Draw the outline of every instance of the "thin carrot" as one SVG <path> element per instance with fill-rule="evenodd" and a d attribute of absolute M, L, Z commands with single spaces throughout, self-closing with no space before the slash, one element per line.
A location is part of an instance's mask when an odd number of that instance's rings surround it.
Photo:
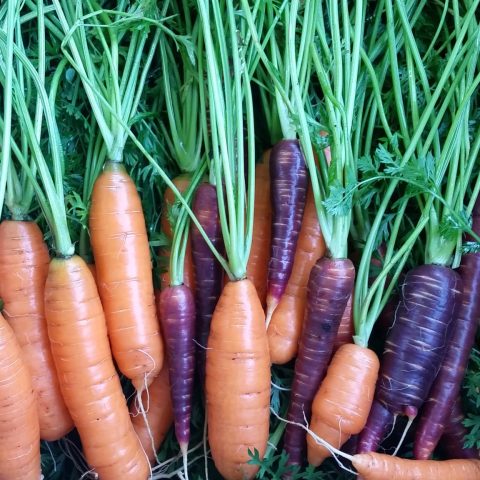
<path fill-rule="evenodd" d="M 223 290 L 212 319 L 207 351 L 206 390 L 209 442 L 217 468 L 224 477 L 230 480 L 253 478 L 259 467 L 247 463 L 250 459 L 248 450 L 258 449 L 261 459 L 266 451 L 269 428 L 270 380 L 270 362 L 264 324 L 265 316 L 254 286 L 249 279 L 228 282 Z"/>
<path fill-rule="evenodd" d="M 38 414 L 30 375 L 23 359 L 23 354 L 12 329 L 0 313 L 0 454 L 0 480 L 37 480 L 41 479 L 40 460 L 40 434 Z"/>
<path fill-rule="evenodd" d="M 404 459 L 394 456 L 377 453 L 370 453 L 366 454 L 358 454 L 353 457 L 352 463 L 364 480 L 436 480 L 444 479 L 467 480 L 476 480 L 480 479 L 480 460 L 468 459 L 439 461 L 429 460 L 416 460 Z"/>
<path fill-rule="evenodd" d="M 270 182 L 269 163 L 271 150 L 267 150 L 262 157 L 262 161 L 255 166 L 255 196 L 254 219 L 251 250 L 247 266 L 247 276 L 254 284 L 263 307 L 266 305 L 268 267 L 270 252 L 271 230 L 271 219 Z"/>
<path fill-rule="evenodd" d="M 307 299 L 307 286 L 310 273 L 317 260 L 325 253 L 325 245 L 318 222 L 318 218 L 311 188 L 307 190 L 307 197 L 292 270 L 285 292 L 273 314 L 267 330 L 271 359 L 272 363 L 283 364 L 295 357 L 298 349 L 298 343 L 303 323 Z"/>
<path fill-rule="evenodd" d="M 85 262 L 78 255 L 67 258 L 54 258 L 50 263 L 45 289 L 45 310 L 53 355 L 63 396 L 79 433 L 86 460 L 102 480 L 125 478 L 145 480 L 149 473 L 148 461 L 133 428 L 119 379 L 112 360 L 105 319 L 95 282 Z"/>
<path fill-rule="evenodd" d="M 156 453 L 162 444 L 173 423 L 173 412 L 170 391 L 170 387 L 168 371 L 168 363 L 166 359 L 164 365 L 158 376 L 154 379 L 149 388 L 142 393 L 141 401 L 146 411 L 146 418 L 142 415 L 136 397 L 131 404 L 129 409 L 132 420 L 133 427 L 150 462 L 153 464 L 156 459 Z"/>
<path fill-rule="evenodd" d="M 375 353 L 371 350 L 352 343 L 341 346 L 335 354 L 328 369 L 327 374 L 314 398 L 310 428 L 317 435 L 335 447 L 340 448 L 348 439 L 352 435 L 359 433 L 365 426 L 372 402 L 379 368 L 379 360 Z M 308 460 L 310 464 L 317 466 L 331 454 L 328 450 L 315 442 L 309 434 L 307 438 L 308 452 Z"/>
<path fill-rule="evenodd" d="M 120 370 L 124 375 L 131 379 L 137 391 L 141 391 L 150 384 L 162 368 L 163 360 L 163 348 L 155 307 L 149 247 L 144 217 L 139 195 L 132 180 L 121 163 L 107 162 L 103 172 L 96 181 L 93 189 L 90 216 L 90 232 L 97 273 L 97 283 L 105 314 L 112 352 Z"/>
<path fill-rule="evenodd" d="M 33 389 L 35 393 L 40 425 L 40 435 L 42 439 L 50 441 L 57 440 L 67 434 L 74 426 L 61 394 L 50 348 L 44 311 L 44 290 L 50 258 L 47 247 L 43 240 L 43 235 L 36 222 L 5 220 L 0 225 L 0 296 L 4 302 L 3 315 L 13 329 L 16 337 L 22 349 L 25 363 L 32 378 Z"/>
<path fill-rule="evenodd" d="M 167 187 L 164 194 L 164 208 L 161 217 L 161 224 L 162 230 L 171 241 L 173 238 L 172 227 L 169 220 L 169 210 L 174 204 L 175 200 L 175 196 L 172 190 L 168 187 Z M 195 288 L 195 273 L 191 243 L 190 238 L 188 238 L 185 252 L 184 269 L 183 278 L 184 276 L 184 282 L 193 292 Z M 191 182 L 192 178 L 190 174 L 181 174 L 173 179 L 172 181 L 179 191 L 182 193 L 187 189 Z M 167 288 L 170 284 L 170 275 L 167 267 L 167 270 L 161 274 L 160 280 L 161 284 L 161 289 Z M 168 261 L 170 254 L 169 250 L 163 247 L 160 253 L 165 259 L 165 265 L 168 266 Z"/>

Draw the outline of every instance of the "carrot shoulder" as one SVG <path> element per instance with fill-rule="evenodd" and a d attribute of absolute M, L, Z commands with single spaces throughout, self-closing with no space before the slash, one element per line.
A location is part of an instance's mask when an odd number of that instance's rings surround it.
<path fill-rule="evenodd" d="M 119 379 L 112 360 L 105 319 L 95 282 L 85 262 L 77 256 L 66 258 L 55 258 L 50 263 L 45 290 L 45 310 L 53 355 L 63 396 L 79 433 L 86 460 L 102 480 L 117 480 L 121 478 L 145 480 L 149 473 L 148 461 L 133 428 Z"/>
<path fill-rule="evenodd" d="M 94 185 L 90 215 L 91 242 L 95 260 L 98 288 L 105 313 L 112 352 L 120 370 L 124 375 L 131 379 L 137 391 L 142 391 L 157 376 L 163 365 L 163 347 L 155 307 L 150 253 L 144 217 L 139 195 L 133 182 L 122 164 L 109 161 Z"/>
<path fill-rule="evenodd" d="M 270 363 L 265 326 L 265 316 L 253 283 L 249 279 L 227 282 L 223 290 L 213 316 L 208 344 L 206 370 L 206 396 L 209 444 L 216 467 L 226 480 L 242 480 L 253 479 L 259 467 L 247 463 L 250 459 L 248 450 L 258 449 L 261 458 L 266 451 L 269 429 L 270 379 Z"/>
<path fill-rule="evenodd" d="M 378 453 L 356 454 L 352 461 L 353 465 L 364 480 L 438 480 L 442 479 L 467 480 L 480 480 L 480 460 L 469 459 L 440 461 L 428 460 L 416 460 L 404 459 L 394 456 Z"/>
<path fill-rule="evenodd" d="M 31 376 L 39 417 L 41 438 L 48 441 L 58 440 L 73 428 L 73 422 L 62 397 L 50 348 L 44 310 L 44 290 L 50 258 L 42 233 L 36 223 L 29 221 L 6 221 L 0 223 L 0 296 L 4 303 L 4 316 L 12 328 L 21 347 L 25 363 Z"/>
<path fill-rule="evenodd" d="M 0 313 L 0 480 L 37 480 L 41 479 L 40 454 L 40 434 L 38 414 L 30 375 L 22 357 L 22 351 L 11 328 Z"/>

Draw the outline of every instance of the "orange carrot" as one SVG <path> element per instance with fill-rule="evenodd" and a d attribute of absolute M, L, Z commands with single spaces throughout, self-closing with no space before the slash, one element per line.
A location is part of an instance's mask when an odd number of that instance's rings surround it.
<path fill-rule="evenodd" d="M 41 438 L 49 441 L 58 440 L 69 432 L 73 427 L 73 422 L 62 397 L 51 352 L 44 312 L 44 290 L 50 258 L 48 250 L 39 227 L 35 222 L 25 221 L 3 221 L 0 226 L 0 296 L 4 303 L 3 311 L 5 318 L 11 326 L 20 345 L 25 363 L 31 376 L 33 388 L 36 396 Z"/>
<path fill-rule="evenodd" d="M 95 264 L 89 263 L 87 265 L 95 281 L 97 281 L 97 277 L 96 268 Z"/>
<path fill-rule="evenodd" d="M 272 364 L 283 364 L 295 357 L 298 349 L 298 343 L 302 328 L 307 298 L 307 286 L 310 272 L 315 263 L 325 253 L 325 244 L 321 234 L 312 190 L 309 188 L 300 232 L 292 270 L 285 292 L 273 314 L 267 331 Z"/>
<path fill-rule="evenodd" d="M 15 337 L 13 330 L 0 313 L 0 480 L 40 480 L 41 476 L 40 453 L 40 432 L 36 401 L 28 368 L 23 359 L 22 351 Z"/>
<path fill-rule="evenodd" d="M 105 319 L 95 282 L 85 262 L 78 255 L 67 258 L 55 258 L 50 263 L 45 289 L 45 309 L 51 346 L 61 388 L 65 401 L 79 433 L 86 460 L 102 480 L 117 480 L 121 478 L 145 480 L 149 474 L 149 467 L 147 459 L 133 428 L 119 379 L 112 360 Z"/>
<path fill-rule="evenodd" d="M 156 457 L 156 453 L 164 440 L 166 435 L 173 423 L 173 413 L 170 393 L 170 389 L 167 360 L 158 376 L 154 379 L 148 390 L 142 393 L 142 405 L 147 409 L 146 414 L 147 427 L 144 417 L 140 411 L 136 399 L 130 404 L 130 411 L 133 427 L 151 463 L 155 463 Z"/>
<path fill-rule="evenodd" d="M 370 453 L 366 454 L 358 454 L 353 457 L 352 463 L 364 480 L 439 480 L 443 479 L 462 480 L 480 480 L 480 460 L 474 459 L 448 460 L 444 461 L 403 459 L 395 456 L 377 453 Z"/>
<path fill-rule="evenodd" d="M 253 283 L 247 279 L 227 282 L 223 290 L 213 316 L 208 343 L 206 365 L 206 398 L 209 442 L 216 467 L 226 480 L 243 480 L 252 479 L 258 470 L 258 466 L 247 464 L 250 459 L 248 450 L 258 449 L 261 459 L 266 451 L 269 429 L 270 383 L 270 363 L 265 326 L 265 316 Z"/>
<path fill-rule="evenodd" d="M 372 402 L 379 368 L 379 360 L 373 351 L 354 344 L 345 344 L 337 350 L 330 364 L 326 375 L 314 399 L 312 407 L 312 418 L 310 424 L 310 428 L 315 434 L 335 447 L 340 448 L 348 439 L 351 435 L 359 433 L 365 426 Z M 307 435 L 308 459 L 310 464 L 317 466 L 331 454 L 326 448 L 316 443 L 312 435 Z"/>
<path fill-rule="evenodd" d="M 266 303 L 268 267 L 270 252 L 271 230 L 271 212 L 270 189 L 270 180 L 269 167 L 270 149 L 263 154 L 262 161 L 256 165 L 255 172 L 255 186 L 254 219 L 251 250 L 247 266 L 247 276 L 254 284 L 263 307 L 265 307 Z"/>
<path fill-rule="evenodd" d="M 164 194 L 164 204 L 161 219 L 161 224 L 162 230 L 171 241 L 173 238 L 173 234 L 168 215 L 168 211 L 174 203 L 176 199 L 175 195 L 171 189 L 167 187 Z M 186 245 L 184 265 L 184 284 L 188 286 L 193 291 L 195 291 L 195 274 L 192 251 L 191 242 L 189 237 Z M 170 286 L 170 276 L 168 270 L 169 258 L 170 254 L 169 249 L 162 248 L 160 253 L 165 259 L 165 265 L 168 269 L 160 275 L 161 290 Z M 180 192 L 182 193 L 189 187 L 191 180 L 191 174 L 183 174 L 174 178 L 172 181 Z"/>
<path fill-rule="evenodd" d="M 103 171 L 96 181 L 93 189 L 90 216 L 91 243 L 95 259 L 98 288 L 103 306 L 113 355 L 121 372 L 131 380 L 137 391 L 141 391 L 148 386 L 161 370 L 163 362 L 163 347 L 155 307 L 150 253 L 144 217 L 139 195 L 133 182 L 122 164 L 108 161 Z"/>
<path fill-rule="evenodd" d="M 353 339 L 354 331 L 353 315 L 352 304 L 354 292 L 349 299 L 340 323 L 335 342 L 334 347 L 334 353 L 341 346 L 348 343 L 352 343 Z"/>

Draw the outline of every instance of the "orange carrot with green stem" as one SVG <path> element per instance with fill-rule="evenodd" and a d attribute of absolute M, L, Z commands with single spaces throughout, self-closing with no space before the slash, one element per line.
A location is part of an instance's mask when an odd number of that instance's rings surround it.
<path fill-rule="evenodd" d="M 235 15 L 233 5 L 227 4 L 222 12 L 218 1 L 197 0 L 205 46 L 209 109 L 213 152 L 212 169 L 216 179 L 217 195 L 223 239 L 228 260 L 227 272 L 231 281 L 225 285 L 213 314 L 207 348 L 206 371 L 206 406 L 209 444 L 214 462 L 221 475 L 228 480 L 241 480 L 252 479 L 258 470 L 257 466 L 249 464 L 249 451 L 258 450 L 260 458 L 264 455 L 267 445 L 269 425 L 270 379 L 270 364 L 263 309 L 254 285 L 246 276 L 253 229 L 255 182 L 254 128 L 249 63 L 242 67 L 240 51 L 247 52 L 252 48 L 249 42 L 239 49 L 237 31 L 245 31 L 245 21 Z M 247 141 L 247 171 L 244 170 L 244 134 Z M 224 31 L 222 18 L 228 21 Z M 232 65 L 231 75 L 228 65 Z M 246 121 L 244 133 L 244 114 Z"/>
<path fill-rule="evenodd" d="M 27 164 L 22 165 L 33 184 L 41 207 L 51 229 L 54 242 L 55 257 L 50 263 L 45 288 L 45 310 L 52 353 L 62 394 L 79 434 L 86 459 L 92 469 L 103 479 L 116 479 L 126 477 L 143 480 L 149 475 L 149 464 L 131 423 L 126 402 L 111 354 L 104 314 L 95 282 L 85 262 L 75 255 L 68 228 L 64 200 L 61 166 L 63 162 L 61 144 L 52 106 L 33 66 L 21 52 L 15 52 L 37 87 L 41 99 L 49 135 L 49 151 L 52 157 L 53 177 L 51 176 L 40 146 L 37 141 L 27 107 L 22 96 L 17 97 L 20 124 L 27 133 L 33 157 L 37 165 L 42 187 L 34 178 Z"/>

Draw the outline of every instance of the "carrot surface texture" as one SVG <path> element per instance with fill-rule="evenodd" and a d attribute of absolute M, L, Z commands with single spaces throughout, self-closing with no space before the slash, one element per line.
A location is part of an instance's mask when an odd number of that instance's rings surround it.
<path fill-rule="evenodd" d="M 107 162 L 104 170 L 95 183 L 92 194 L 92 201 L 90 213 L 90 228 L 92 248 L 94 253 L 97 277 L 97 283 L 105 314 L 112 352 L 121 372 L 131 380 L 136 390 L 140 392 L 150 384 L 162 368 L 163 360 L 163 347 L 155 307 L 150 254 L 144 216 L 136 187 L 122 164 L 115 162 Z"/>
<path fill-rule="evenodd" d="M 295 357 L 298 349 L 298 343 L 303 323 L 307 300 L 307 285 L 311 270 L 315 263 L 325 253 L 325 244 L 320 229 L 312 192 L 310 188 L 307 192 L 307 198 L 300 231 L 291 274 L 284 293 L 272 316 L 267 331 L 271 361 L 276 364 L 283 364 Z"/>
<path fill-rule="evenodd" d="M 221 262 L 230 280 L 224 286 L 212 316 L 206 354 L 206 378 L 205 385 L 208 440 L 214 463 L 221 476 L 227 480 L 249 480 L 254 478 L 260 467 L 249 463 L 254 450 L 262 459 L 266 451 L 269 431 L 270 401 L 270 362 L 265 324 L 265 315 L 255 286 L 247 276 L 247 267 L 253 233 L 255 188 L 255 134 L 253 120 L 253 105 L 249 70 L 256 57 L 250 37 L 246 33 L 245 18 L 236 15 L 232 2 L 197 0 L 206 52 L 206 76 L 209 87 L 208 108 L 212 138 L 223 139 L 212 143 L 211 176 L 216 179 L 218 209 L 227 262 Z M 237 31 L 244 31 L 242 49 L 238 42 Z M 224 31 L 222 26 L 226 20 L 228 27 Z"/>
<path fill-rule="evenodd" d="M 370 453 L 368 454 L 358 454 L 353 457 L 352 461 L 353 465 L 364 480 L 434 480 L 438 479 L 473 480 L 480 480 L 480 460 L 467 459 L 439 461 L 429 460 L 416 460 L 404 459 L 394 456 L 377 453 Z"/>
<path fill-rule="evenodd" d="M 50 258 L 47 247 L 43 240 L 43 235 L 36 223 L 29 221 L 4 220 L 0 225 L 0 296 L 4 302 L 3 311 L 4 316 L 14 331 L 23 353 L 25 363 L 31 376 L 37 404 L 41 438 L 48 441 L 58 440 L 69 432 L 73 427 L 73 422 L 61 394 L 49 341 L 44 310 L 44 290 Z"/>
<path fill-rule="evenodd" d="M 25 362 L 21 348 L 16 339 L 13 330 L 0 313 L 0 480 L 40 480 L 41 476 L 40 459 L 40 431 L 36 400 L 29 371 Z"/>

